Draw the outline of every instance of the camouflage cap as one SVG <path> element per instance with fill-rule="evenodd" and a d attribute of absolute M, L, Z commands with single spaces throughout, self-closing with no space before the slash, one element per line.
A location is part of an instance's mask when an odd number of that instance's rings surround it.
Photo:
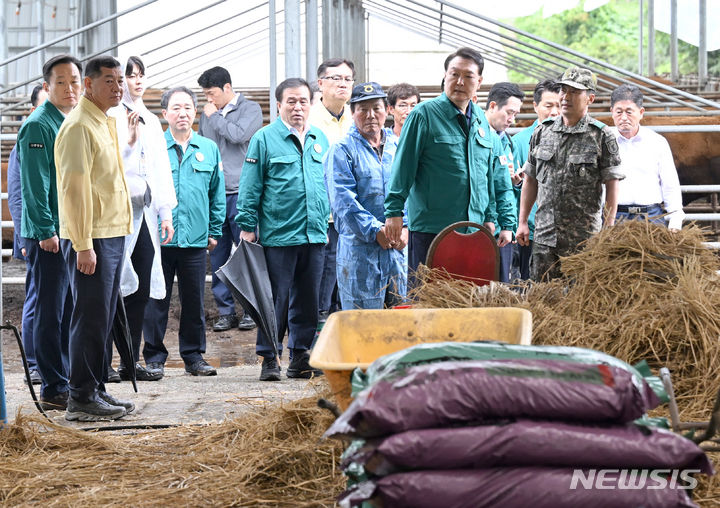
<path fill-rule="evenodd" d="M 587 69 L 574 66 L 566 70 L 558 82 L 561 84 L 567 85 L 577 89 L 596 91 L 597 79 L 594 73 Z"/>

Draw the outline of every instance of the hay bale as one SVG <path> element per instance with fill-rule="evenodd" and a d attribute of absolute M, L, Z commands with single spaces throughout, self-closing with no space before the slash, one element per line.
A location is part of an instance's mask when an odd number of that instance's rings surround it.
<path fill-rule="evenodd" d="M 318 440 L 334 418 L 328 411 L 317 408 L 315 397 L 279 405 L 254 407 L 238 418 L 202 427 L 181 427 L 126 435 L 82 432 L 49 422 L 38 416 L 18 415 L 15 423 L 0 430 L 0 501 L 3 506 L 38 504 L 45 506 L 293 506 L 333 506 L 335 498 L 344 488 L 344 480 L 336 466 L 342 449 L 338 443 Z"/>

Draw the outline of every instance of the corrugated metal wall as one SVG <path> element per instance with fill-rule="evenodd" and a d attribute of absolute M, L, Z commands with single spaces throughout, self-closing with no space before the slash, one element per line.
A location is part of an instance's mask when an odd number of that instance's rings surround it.
<path fill-rule="evenodd" d="M 3 0 L 3 11 L 6 29 L 5 38 L 5 57 L 12 57 L 44 42 L 52 40 L 80 27 L 115 13 L 117 4 L 115 0 Z M 43 62 L 52 56 L 62 53 L 70 53 L 80 57 L 86 54 L 101 50 L 113 44 L 117 38 L 117 29 L 115 21 L 111 21 L 87 33 L 69 39 L 59 44 L 40 52 L 10 63 L 1 77 L 3 88 L 40 74 Z M 33 84 L 15 90 L 9 95 L 26 95 L 31 91 Z"/>

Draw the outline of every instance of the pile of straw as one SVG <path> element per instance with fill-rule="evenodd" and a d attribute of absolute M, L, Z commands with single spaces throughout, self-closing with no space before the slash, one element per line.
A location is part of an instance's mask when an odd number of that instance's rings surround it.
<path fill-rule="evenodd" d="M 3 506 L 35 504 L 51 506 L 333 506 L 335 498 L 344 488 L 344 480 L 336 465 L 342 450 L 340 445 L 332 441 L 318 441 L 333 419 L 328 411 L 317 408 L 315 397 L 276 406 L 252 409 L 236 419 L 201 427 L 182 427 L 158 431 L 146 431 L 132 435 L 93 434 L 56 425 L 36 416 L 18 416 L 14 424 L 0 430 L 0 502 Z"/>
<path fill-rule="evenodd" d="M 422 282 L 411 294 L 416 306 L 450 308 L 500 306 L 523 307 L 533 312 L 533 343 L 585 347 L 605 352 L 633 364 L 645 359 L 654 368 L 666 366 L 670 369 L 682 421 L 707 421 L 720 386 L 720 280 L 717 274 L 720 264 L 717 256 L 703 245 L 703 231 L 693 226 L 674 233 L 648 222 L 629 221 L 603 231 L 588 241 L 580 252 L 561 260 L 562 279 L 549 282 L 522 285 L 512 288 L 495 284 L 478 288 L 467 282 L 448 279 L 435 271 L 423 268 L 417 273 Z M 706 499 L 720 500 L 720 482 L 713 479 L 710 484 L 703 483 L 701 490 Z"/>

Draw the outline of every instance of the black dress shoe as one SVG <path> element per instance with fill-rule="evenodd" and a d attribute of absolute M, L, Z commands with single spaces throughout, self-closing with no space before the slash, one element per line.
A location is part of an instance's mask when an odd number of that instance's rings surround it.
<path fill-rule="evenodd" d="M 156 381 L 161 379 L 165 374 L 156 370 L 152 371 L 147 369 L 140 364 L 136 362 L 135 367 L 136 381 Z M 122 380 L 127 381 L 131 380 L 131 376 L 129 371 L 125 366 L 121 364 L 118 369 L 118 372 Z"/>
<path fill-rule="evenodd" d="M 203 359 L 201 359 L 189 365 L 185 364 L 185 371 L 190 374 L 194 376 L 213 376 L 217 375 L 217 371 L 211 366 Z"/>
<path fill-rule="evenodd" d="M 44 411 L 53 410 L 65 410 L 67 407 L 69 394 L 68 390 L 47 398 L 42 396 L 40 398 L 40 406 Z"/>
<path fill-rule="evenodd" d="M 257 326 L 253 319 L 248 315 L 244 314 L 242 318 L 239 321 L 238 326 L 237 324 L 238 329 L 243 330 L 251 330 L 255 328 Z"/>
<path fill-rule="evenodd" d="M 160 373 L 161 377 L 164 376 L 164 363 L 158 362 L 146 362 L 146 369 L 149 371 L 153 372 Z"/>
<path fill-rule="evenodd" d="M 261 373 L 259 379 L 261 381 L 280 381 L 280 375 L 281 371 L 276 357 L 269 358 L 264 356 L 261 368 Z"/>
<path fill-rule="evenodd" d="M 323 374 L 322 370 L 317 369 L 310 366 L 309 361 L 310 355 L 308 351 L 304 350 L 294 350 L 293 357 L 287 369 L 286 374 L 288 378 L 299 378 L 308 379 L 315 377 L 322 376 Z"/>
<path fill-rule="evenodd" d="M 107 382 L 110 383 L 119 383 L 121 382 L 121 378 L 119 374 L 112 366 L 108 366 L 108 378 Z"/>
<path fill-rule="evenodd" d="M 213 331 L 217 332 L 229 330 L 238 326 L 239 320 L 235 314 L 230 314 L 226 315 L 221 315 L 215 322 L 213 326 Z"/>
<path fill-rule="evenodd" d="M 36 369 L 38 368 L 31 368 L 29 369 L 30 375 L 30 382 L 34 385 L 38 385 L 42 384 L 42 380 L 38 370 Z M 27 384 L 28 382 L 27 378 L 25 378 L 25 383 Z"/>

